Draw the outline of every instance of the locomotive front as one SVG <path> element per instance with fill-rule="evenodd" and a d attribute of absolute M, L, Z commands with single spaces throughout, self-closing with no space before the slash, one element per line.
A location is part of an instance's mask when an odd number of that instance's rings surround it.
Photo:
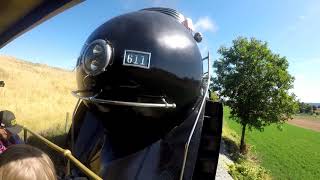
<path fill-rule="evenodd" d="M 175 10 L 166 8 L 149 8 L 115 17 L 96 29 L 89 37 L 84 45 L 77 63 L 76 70 L 78 89 L 72 93 L 81 100 L 76 110 L 74 123 L 72 128 L 75 133 L 74 153 L 81 161 L 89 166 L 106 179 L 191 179 L 197 159 L 197 152 L 199 147 L 204 114 L 204 110 L 208 85 L 208 80 L 203 72 L 203 61 L 197 44 L 202 38 L 199 33 L 194 33 L 189 20 Z M 74 173 L 78 173 L 75 168 Z"/>

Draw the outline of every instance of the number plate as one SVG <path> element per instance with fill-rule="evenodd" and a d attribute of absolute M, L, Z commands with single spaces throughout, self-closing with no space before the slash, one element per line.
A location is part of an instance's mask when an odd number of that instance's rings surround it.
<path fill-rule="evenodd" d="M 131 50 L 125 50 L 123 62 L 123 65 L 127 66 L 131 66 L 143 68 L 149 69 L 150 68 L 150 64 L 151 54 L 152 53 L 139 51 Z"/>

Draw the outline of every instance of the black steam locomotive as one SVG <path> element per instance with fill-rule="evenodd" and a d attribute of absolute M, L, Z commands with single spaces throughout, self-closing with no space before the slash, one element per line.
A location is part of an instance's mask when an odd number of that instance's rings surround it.
<path fill-rule="evenodd" d="M 150 8 L 118 16 L 108 21 L 96 29 L 89 37 L 84 45 L 77 63 L 76 69 L 78 89 L 72 93 L 79 99 L 74 115 L 74 119 L 70 134 L 70 140 L 73 154 L 83 163 L 106 180 L 161 179 L 171 180 L 178 179 L 214 179 L 219 153 L 222 124 L 222 105 L 209 100 L 208 93 L 210 71 L 203 73 L 203 62 L 207 62 L 209 67 L 210 57 L 202 58 L 197 44 L 202 38 L 199 33 L 194 33 L 183 15 L 172 9 L 166 8 Z M 72 175 L 77 176 L 83 175 L 75 166 L 72 170 Z"/>

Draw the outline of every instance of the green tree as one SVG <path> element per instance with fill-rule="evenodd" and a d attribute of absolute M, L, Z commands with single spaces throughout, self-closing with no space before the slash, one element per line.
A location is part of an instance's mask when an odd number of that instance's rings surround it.
<path fill-rule="evenodd" d="M 317 111 L 317 106 L 313 105 L 312 108 L 312 113 L 315 113 L 316 109 Z"/>
<path fill-rule="evenodd" d="M 304 102 L 298 102 L 299 106 L 299 113 L 304 113 Z"/>
<path fill-rule="evenodd" d="M 305 111 L 305 103 L 303 102 L 298 102 L 299 106 L 299 113 L 304 113 Z"/>
<path fill-rule="evenodd" d="M 210 91 L 210 100 L 215 101 L 215 102 L 219 101 L 219 97 L 215 91 Z"/>
<path fill-rule="evenodd" d="M 224 97 L 227 103 L 231 108 L 231 118 L 235 120 L 242 125 L 242 130 L 240 146 L 240 150 L 243 154 L 246 149 L 245 138 L 245 134 L 247 126 L 250 130 L 253 128 L 263 131 L 264 127 L 273 123 L 283 123 L 287 120 L 292 118 L 292 115 L 298 111 L 298 105 L 294 94 L 287 91 L 293 87 L 294 78 L 289 74 L 288 69 L 289 64 L 286 58 L 272 52 L 268 47 L 266 42 L 259 41 L 254 38 L 249 39 L 240 37 L 234 40 L 231 47 L 221 47 L 218 51 L 220 57 L 213 65 L 217 76 L 213 78 L 213 89 L 219 91 L 220 97 Z"/>
<path fill-rule="evenodd" d="M 304 108 L 305 111 L 303 112 L 308 113 L 312 113 L 312 106 L 308 104 L 305 104 L 305 110 Z"/>
<path fill-rule="evenodd" d="M 312 113 L 312 111 L 314 107 L 309 104 L 302 102 L 298 102 L 299 106 L 299 113 Z"/>
<path fill-rule="evenodd" d="M 312 106 L 306 103 L 302 102 L 298 102 L 299 106 L 299 112 L 302 113 L 311 113 L 312 107 Z"/>

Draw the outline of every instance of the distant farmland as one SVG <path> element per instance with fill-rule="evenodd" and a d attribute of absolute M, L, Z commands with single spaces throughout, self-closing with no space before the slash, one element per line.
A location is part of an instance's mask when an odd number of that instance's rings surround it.
<path fill-rule="evenodd" d="M 267 127 L 263 133 L 255 130 L 251 132 L 247 131 L 246 139 L 249 144 L 253 146 L 253 148 L 261 162 L 261 165 L 270 171 L 272 176 L 276 179 L 320 179 L 320 132 L 309 130 L 286 124 L 283 127 L 283 131 L 279 131 L 276 126 Z M 236 131 L 239 136 L 241 131 L 240 125 L 230 119 L 225 117 L 224 122 L 226 126 Z M 228 118 L 228 115 L 224 116 Z"/>
<path fill-rule="evenodd" d="M 320 122 L 320 115 L 318 115 L 312 114 L 314 115 L 308 114 L 298 114 L 293 118 L 295 119 L 299 119 L 314 120 L 319 120 Z"/>
<path fill-rule="evenodd" d="M 6 84 L 5 87 L 0 88 L 0 110 L 6 109 L 14 112 L 17 118 L 18 123 L 25 125 L 36 131 L 40 131 L 52 128 L 56 128 L 57 126 L 64 127 L 66 112 L 72 112 L 77 99 L 72 96 L 70 92 L 76 88 L 75 81 L 75 76 L 73 72 L 44 65 L 31 63 L 29 62 L 18 60 L 12 57 L 0 56 L 0 80 L 4 80 Z"/>

